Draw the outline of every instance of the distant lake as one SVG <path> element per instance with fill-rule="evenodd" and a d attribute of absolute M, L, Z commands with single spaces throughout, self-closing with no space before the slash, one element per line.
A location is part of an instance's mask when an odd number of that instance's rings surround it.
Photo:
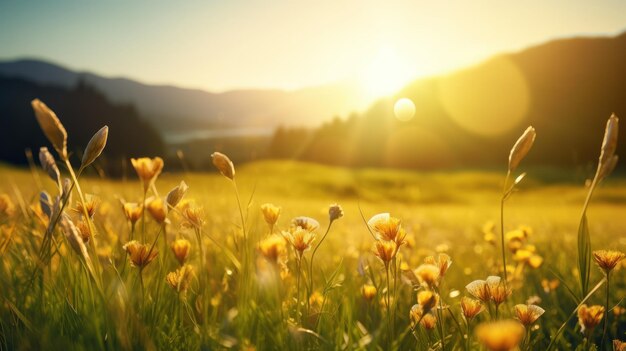
<path fill-rule="evenodd" d="M 221 138 L 255 137 L 265 136 L 268 137 L 274 133 L 275 129 L 272 127 L 252 127 L 250 128 L 213 129 L 203 129 L 168 133 L 164 135 L 165 142 L 169 144 L 178 144 L 196 140 L 201 140 Z"/>

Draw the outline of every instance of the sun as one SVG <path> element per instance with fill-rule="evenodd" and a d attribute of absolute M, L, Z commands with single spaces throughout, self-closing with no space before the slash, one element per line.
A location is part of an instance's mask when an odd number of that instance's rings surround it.
<path fill-rule="evenodd" d="M 378 53 L 365 68 L 362 74 L 362 83 L 368 96 L 375 97 L 382 97 L 394 94 L 413 78 L 408 65 L 399 57 L 394 49 L 389 47 L 385 47 L 380 49 Z"/>
<path fill-rule="evenodd" d="M 415 105 L 411 99 L 405 98 L 400 98 L 394 105 L 394 114 L 397 119 L 405 122 L 410 120 L 414 117 L 416 109 Z"/>

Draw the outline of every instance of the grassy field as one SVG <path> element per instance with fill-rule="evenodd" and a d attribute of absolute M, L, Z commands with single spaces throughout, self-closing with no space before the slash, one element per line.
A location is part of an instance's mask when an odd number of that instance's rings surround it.
<path fill-rule="evenodd" d="M 0 167 L 0 194 L 7 194 L 15 208 L 12 214 L 0 214 L 2 264 L 0 274 L 0 349 L 230 349 L 251 350 L 296 349 L 441 350 L 486 349 L 495 334 L 516 334 L 503 325 L 491 326 L 488 321 L 516 319 L 514 305 L 530 303 L 543 307 L 545 313 L 526 327 L 519 349 L 545 350 L 551 341 L 555 350 L 613 349 L 612 339 L 626 340 L 626 316 L 622 299 L 626 294 L 623 262 L 611 273 L 609 308 L 601 322 L 608 321 L 605 340 L 602 344 L 603 324 L 583 334 L 574 313 L 581 299 L 577 270 L 577 230 L 586 193 L 584 177 L 567 176 L 563 182 L 529 174 L 504 206 L 505 232 L 524 233 L 519 242 L 524 251 L 507 250 L 510 294 L 496 312 L 494 303 L 487 303 L 482 312 L 468 323 L 461 310 L 461 297 L 471 296 L 465 285 L 491 275 L 502 276 L 500 241 L 500 200 L 504 175 L 496 172 L 466 171 L 431 173 L 370 169 L 355 170 L 286 161 L 265 161 L 236 167 L 236 182 L 243 206 L 240 213 L 233 183 L 219 173 L 161 174 L 147 196 L 164 196 L 182 180 L 190 187 L 181 205 L 167 212 L 168 223 L 161 225 L 148 213 L 135 226 L 134 238 L 154 246 L 159 255 L 142 269 L 131 266 L 123 245 L 130 240 L 131 227 L 122 209 L 121 201 L 142 203 L 144 189 L 134 173 L 126 181 L 81 177 L 81 191 L 98 199 L 96 209 L 86 246 L 93 267 L 71 244 L 60 225 L 54 230 L 51 261 L 44 265 L 39 257 L 48 222 L 38 203 L 41 189 L 56 196 L 56 186 L 44 172 Z M 592 199 L 588 213 L 592 249 L 622 250 L 626 245 L 626 180 L 618 178 L 602 183 Z M 259 208 L 267 202 L 282 208 L 273 232 L 289 231 L 294 217 L 309 216 L 320 222 L 313 248 L 320 241 L 329 223 L 329 204 L 338 203 L 343 209 L 344 216 L 334 221 L 313 262 L 311 289 L 308 269 L 312 250 L 304 251 L 301 263 L 289 242 L 273 243 L 280 256 L 274 262 L 258 246 L 271 232 Z M 375 241 L 365 222 L 375 214 L 387 212 L 399 219 L 408 236 L 390 265 L 391 278 L 387 278 L 385 266 L 373 252 Z M 428 285 L 419 273 L 417 285 L 410 274 L 424 263 L 426 256 L 448 254 L 453 263 L 435 285 Z M 192 245 L 185 263 L 193 267 L 193 274 L 180 277 L 178 286 L 171 287 L 165 276 L 181 267 L 169 245 L 184 237 Z M 430 291 L 439 296 L 439 305 L 412 322 L 410 312 L 419 292 Z M 606 284 L 601 284 L 585 304 L 605 306 Z M 591 287 L 603 282 L 602 270 L 592 264 Z M 201 208 L 202 223 L 191 223 L 187 209 Z M 523 251 L 542 261 L 534 267 L 523 256 Z M 81 222 L 81 213 L 66 209 L 75 223 Z M 376 294 L 364 294 L 363 285 L 374 285 Z M 437 320 L 430 326 L 426 314 Z M 75 193 L 71 208 L 80 201 Z M 203 258 L 197 240 L 202 239 Z M 490 326 L 501 329 L 480 331 Z"/>

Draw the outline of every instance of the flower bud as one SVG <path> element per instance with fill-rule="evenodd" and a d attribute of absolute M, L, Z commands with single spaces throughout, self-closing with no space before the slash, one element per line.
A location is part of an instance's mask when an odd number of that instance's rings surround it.
<path fill-rule="evenodd" d="M 33 108 L 38 122 L 42 130 L 47 138 L 52 144 L 62 160 L 67 160 L 67 132 L 54 112 L 38 99 L 35 99 L 30 102 Z"/>
<path fill-rule="evenodd" d="M 86 167 L 96 160 L 95 159 L 99 157 L 106 145 L 108 134 L 108 126 L 103 126 L 97 133 L 93 135 L 86 148 L 84 152 L 81 164 L 81 167 Z"/>
<path fill-rule="evenodd" d="M 234 181 L 235 171 L 234 166 L 231 160 L 225 155 L 219 152 L 215 152 L 211 155 L 212 161 L 215 166 L 220 172 L 221 174 L 230 179 Z"/>
<path fill-rule="evenodd" d="M 517 141 L 513 147 L 510 152 L 509 159 L 509 171 L 512 172 L 517 168 L 522 160 L 528 153 L 532 147 L 534 143 L 536 137 L 536 133 L 534 128 L 530 125 L 523 134 Z"/>

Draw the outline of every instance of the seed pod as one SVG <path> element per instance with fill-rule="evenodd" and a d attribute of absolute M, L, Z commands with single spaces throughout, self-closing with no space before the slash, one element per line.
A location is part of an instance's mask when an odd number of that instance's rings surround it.
<path fill-rule="evenodd" d="M 225 155 L 219 152 L 215 152 L 211 155 L 212 161 L 215 166 L 220 172 L 221 174 L 230 179 L 234 181 L 235 171 L 234 166 L 231 160 Z"/>
<path fill-rule="evenodd" d="M 55 160 L 51 153 L 49 152 L 47 147 L 41 147 L 39 153 L 39 158 L 42 169 L 49 175 L 51 179 L 55 181 L 58 184 L 60 184 L 60 173 L 58 168 L 55 162 Z"/>
<path fill-rule="evenodd" d="M 186 193 L 188 189 L 188 188 L 187 184 L 183 181 L 181 181 L 181 183 L 170 191 L 167 195 L 166 199 L 167 203 L 170 207 L 176 207 L 177 205 L 182 199 Z"/>
<path fill-rule="evenodd" d="M 529 126 L 522 135 L 517 141 L 513 147 L 510 152 L 509 159 L 509 171 L 512 172 L 517 168 L 522 160 L 528 153 L 532 147 L 534 143 L 536 135 L 535 129 L 531 126 Z"/>
<path fill-rule="evenodd" d="M 598 177 L 598 181 L 601 181 L 612 173 L 616 166 L 619 158 L 618 155 L 614 155 L 606 162 L 605 162 L 599 170 Z"/>
<path fill-rule="evenodd" d="M 604 165 L 610 161 L 614 154 L 617 146 L 618 132 L 619 125 L 618 124 L 619 118 L 613 113 L 607 122 L 599 160 L 599 168 L 601 169 Z"/>
<path fill-rule="evenodd" d="M 67 132 L 54 112 L 38 99 L 34 99 L 31 103 L 32 106 L 39 124 L 42 130 L 48 139 L 52 144 L 62 160 L 67 160 Z"/>
<path fill-rule="evenodd" d="M 86 167 L 96 160 L 96 158 L 99 157 L 106 145 L 108 134 L 108 126 L 104 126 L 95 134 L 93 136 L 89 142 L 84 152 L 81 164 L 81 167 Z"/>
<path fill-rule="evenodd" d="M 43 213 L 49 218 L 51 218 L 52 212 L 52 205 L 50 199 L 50 197 L 48 193 L 44 191 L 43 190 L 40 194 L 40 199 L 39 201 L 40 207 Z"/>

